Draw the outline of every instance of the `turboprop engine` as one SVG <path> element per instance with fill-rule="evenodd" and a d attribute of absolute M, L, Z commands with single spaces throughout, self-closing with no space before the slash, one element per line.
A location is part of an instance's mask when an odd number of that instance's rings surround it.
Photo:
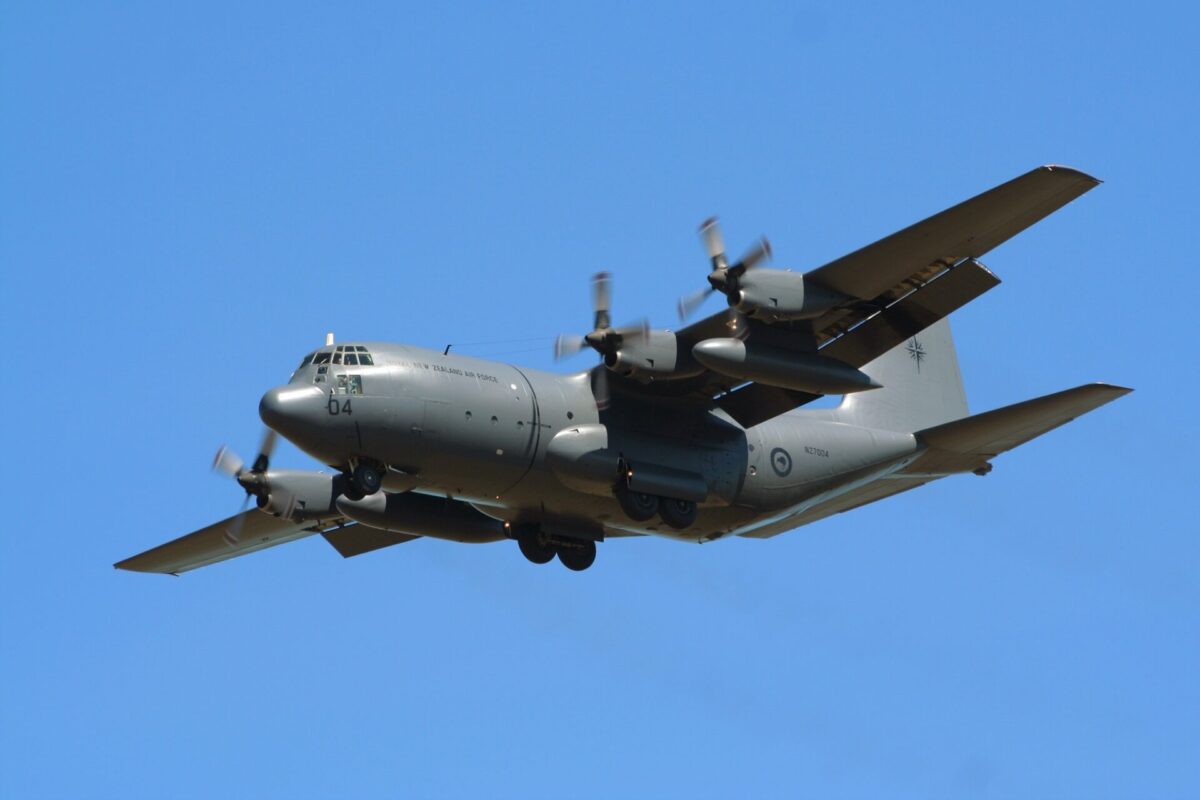
<path fill-rule="evenodd" d="M 835 307 L 847 299 L 844 295 L 826 289 L 807 280 L 805 274 L 773 269 L 759 269 L 744 274 L 738 279 L 728 296 L 729 305 L 746 316 L 768 322 L 812 318 L 817 317 Z"/>
<path fill-rule="evenodd" d="M 314 471 L 270 470 L 263 474 L 264 493 L 258 496 L 257 505 L 259 509 L 275 516 L 291 519 L 302 519 L 307 517 L 324 515 L 333 510 L 336 499 L 341 493 L 341 477 Z"/>
<path fill-rule="evenodd" d="M 680 353 L 676 336 L 672 331 L 652 329 L 637 341 L 623 346 L 604 357 L 604 363 L 607 368 L 621 375 L 637 379 L 677 379 L 695 376 L 704 370 L 686 350 Z"/>
<path fill-rule="evenodd" d="M 712 217 L 701 225 L 700 234 L 711 263 L 711 270 L 707 278 L 709 286 L 680 299 L 678 309 L 681 318 L 687 319 L 711 293 L 719 292 L 725 296 L 730 307 L 744 315 L 767 322 L 814 318 L 851 299 L 814 283 L 803 274 L 785 270 L 765 269 L 759 266 L 771 258 L 771 247 L 764 237 L 735 263 L 729 264 L 724 248 L 723 238 L 716 220 Z"/>

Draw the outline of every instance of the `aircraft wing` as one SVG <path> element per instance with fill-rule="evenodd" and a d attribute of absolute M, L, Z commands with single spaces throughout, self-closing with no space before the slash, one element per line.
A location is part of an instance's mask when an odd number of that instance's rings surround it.
<path fill-rule="evenodd" d="M 1097 179 L 1069 167 L 1043 166 L 805 274 L 805 279 L 852 299 L 815 319 L 771 324 L 742 319 L 742 335 L 761 338 L 780 348 L 822 353 L 859 368 L 998 284 L 1000 280 L 976 259 L 1100 183 Z M 744 427 L 750 427 L 815 399 L 818 395 L 753 383 L 743 384 L 708 372 L 688 382 L 662 382 L 647 391 L 661 395 L 684 394 L 715 396 L 719 405 Z M 707 338 L 732 335 L 727 312 L 720 312 L 676 333 L 681 349 Z"/>
<path fill-rule="evenodd" d="M 945 270 L 886 307 L 858 321 L 856 327 L 825 340 L 818 352 L 857 367 L 863 366 L 999 284 L 999 279 L 981 263 L 969 259 Z M 755 383 L 749 383 L 718 398 L 718 405 L 745 427 L 749 427 L 816 399 L 818 395 Z M 827 331 L 820 331 L 823 339 Z"/>
<path fill-rule="evenodd" d="M 992 249 L 1096 186 L 1100 181 L 1075 169 L 1052 165 L 1040 167 L 805 274 L 806 278 L 835 291 L 864 300 L 873 300 L 927 270 L 951 265 L 967 258 L 979 258 Z"/>
<path fill-rule="evenodd" d="M 355 540 L 346 536 L 357 524 L 337 515 L 321 520 L 292 521 L 251 509 L 116 563 L 114 567 L 124 570 L 177 575 L 187 571 L 320 533 L 326 534 L 326 538 L 345 556 L 358 554 L 346 551 L 357 547 Z M 231 528 L 235 529 L 241 519 L 238 540 L 232 540 L 229 534 Z"/>

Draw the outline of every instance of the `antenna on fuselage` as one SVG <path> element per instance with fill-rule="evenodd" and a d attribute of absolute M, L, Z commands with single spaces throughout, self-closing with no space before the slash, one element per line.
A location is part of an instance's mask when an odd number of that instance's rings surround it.
<path fill-rule="evenodd" d="M 325 346 L 334 346 L 334 332 L 327 332 L 325 340 Z"/>

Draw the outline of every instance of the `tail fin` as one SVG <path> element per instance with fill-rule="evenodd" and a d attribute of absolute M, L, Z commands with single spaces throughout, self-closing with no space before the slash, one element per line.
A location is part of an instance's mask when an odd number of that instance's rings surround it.
<path fill-rule="evenodd" d="M 831 414 L 838 421 L 878 429 L 909 433 L 965 417 L 969 414 L 963 384 L 948 320 L 944 318 L 930 325 L 918 334 L 862 367 L 862 371 L 881 384 L 883 388 L 848 395 Z"/>

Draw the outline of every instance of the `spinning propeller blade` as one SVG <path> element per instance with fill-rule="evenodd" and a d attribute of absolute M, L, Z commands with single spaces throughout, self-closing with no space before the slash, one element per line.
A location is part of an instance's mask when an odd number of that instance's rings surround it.
<path fill-rule="evenodd" d="M 245 517 L 243 515 L 247 508 L 252 497 L 256 497 L 265 502 L 269 492 L 266 476 L 271 456 L 277 442 L 277 433 L 273 430 L 267 427 L 260 444 L 259 451 L 252 466 L 247 469 L 243 460 L 226 446 L 221 446 L 214 459 L 212 467 L 214 471 L 235 479 L 245 491 L 246 495 L 238 515 L 225 533 L 225 541 L 233 547 L 238 544 Z M 288 494 L 287 499 L 283 497 L 277 498 L 281 505 L 287 506 L 289 515 L 295 503 L 295 499 Z"/>
<path fill-rule="evenodd" d="M 772 251 L 768 240 L 763 236 L 733 265 L 728 264 L 724 248 L 724 240 L 716 217 L 707 220 L 701 225 L 699 231 L 703 244 L 713 266 L 708 277 L 709 287 L 681 297 L 676 305 L 681 320 L 688 318 L 712 293 L 719 291 L 731 299 L 737 296 L 737 279 L 747 271 L 756 267 L 770 259 Z"/>

